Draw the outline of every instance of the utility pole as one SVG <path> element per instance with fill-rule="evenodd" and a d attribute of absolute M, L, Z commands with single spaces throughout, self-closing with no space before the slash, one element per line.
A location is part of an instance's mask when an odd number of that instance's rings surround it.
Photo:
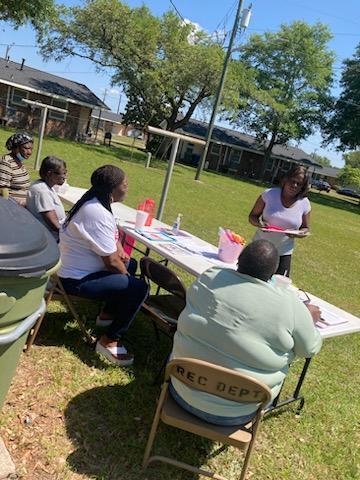
<path fill-rule="evenodd" d="M 117 114 L 119 114 L 120 110 L 122 96 L 120 93 L 119 98 L 117 109 Z"/>
<path fill-rule="evenodd" d="M 209 147 L 211 140 L 213 130 L 218 107 L 221 99 L 221 96 L 225 81 L 229 62 L 232 52 L 234 42 L 238 31 L 244 0 L 239 0 L 239 2 L 233 27 L 229 44 L 223 66 L 220 82 L 216 94 L 215 100 L 211 117 L 207 132 L 206 141 L 204 149 L 200 160 L 198 166 L 195 178 L 198 181 L 203 170 Z M 251 4 L 249 9 L 245 10 L 241 23 L 242 28 L 247 28 L 251 14 Z"/>

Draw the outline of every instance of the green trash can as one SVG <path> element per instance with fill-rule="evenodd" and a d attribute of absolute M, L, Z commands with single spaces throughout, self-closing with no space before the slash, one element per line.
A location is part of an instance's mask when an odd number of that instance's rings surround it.
<path fill-rule="evenodd" d="M 0 329 L 0 370 L 1 374 L 0 379 L 0 410 L 1 410 L 5 397 L 10 386 L 22 351 L 27 337 L 30 330 L 36 322 L 40 315 L 44 313 L 46 306 L 45 302 L 43 299 L 40 306 L 33 314 L 17 323 L 17 327 L 15 328 Z"/>
<path fill-rule="evenodd" d="M 9 387 L 29 331 L 44 310 L 45 304 L 43 299 L 49 276 L 59 268 L 59 250 L 56 242 L 51 233 L 24 208 L 19 206 L 13 201 L 0 198 L 0 340 L 0 410 Z"/>

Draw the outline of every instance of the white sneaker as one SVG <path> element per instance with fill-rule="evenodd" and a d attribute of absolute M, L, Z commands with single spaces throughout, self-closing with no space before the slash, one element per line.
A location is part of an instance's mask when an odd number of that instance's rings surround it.
<path fill-rule="evenodd" d="M 96 326 L 104 328 L 110 326 L 112 324 L 113 320 L 114 319 L 102 319 L 99 314 L 96 318 Z"/>
<path fill-rule="evenodd" d="M 96 344 L 96 352 L 100 353 L 103 356 L 112 363 L 113 363 L 119 366 L 131 366 L 134 361 L 134 355 L 128 353 L 126 349 L 123 345 L 118 343 L 117 347 L 104 347 L 99 340 Z"/>

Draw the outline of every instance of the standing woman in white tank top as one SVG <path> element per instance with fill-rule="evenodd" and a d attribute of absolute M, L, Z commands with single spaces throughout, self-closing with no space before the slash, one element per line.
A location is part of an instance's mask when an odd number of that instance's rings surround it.
<path fill-rule="evenodd" d="M 273 243 L 277 249 L 280 257 L 279 267 L 276 273 L 289 276 L 291 265 L 291 258 L 293 251 L 295 242 L 295 238 L 303 238 L 308 235 L 309 231 L 311 205 L 307 197 L 309 186 L 309 179 L 306 169 L 301 166 L 293 166 L 285 175 L 281 181 L 280 187 L 268 189 L 261 194 L 256 201 L 249 215 L 249 222 L 258 228 L 253 240 L 266 239 Z M 279 232 L 267 232 L 260 229 L 267 225 L 273 225 L 284 229 L 299 230 L 299 234 L 293 235 L 286 234 Z"/>

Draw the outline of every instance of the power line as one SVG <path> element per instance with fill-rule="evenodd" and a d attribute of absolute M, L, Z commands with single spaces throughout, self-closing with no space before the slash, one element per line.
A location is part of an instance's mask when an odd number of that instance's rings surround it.
<path fill-rule="evenodd" d="M 323 11 L 312 7 L 307 4 L 303 4 L 295 2 L 293 2 L 293 5 L 300 7 L 300 8 L 316 12 L 326 16 L 340 20 L 347 22 L 354 23 L 352 24 L 360 25 L 360 23 L 353 20 L 349 19 L 339 16 L 331 14 L 330 15 L 327 11 Z"/>
<path fill-rule="evenodd" d="M 18 44 L 12 43 L 13 44 L 4 43 L 0 43 L 0 46 L 9 46 L 14 47 L 31 48 L 39 48 L 39 46 L 37 45 L 22 44 Z"/>
<path fill-rule="evenodd" d="M 220 26 L 224 23 L 224 31 L 226 26 L 226 25 L 230 16 L 233 12 L 237 4 L 237 0 L 235 0 L 233 4 L 228 10 L 226 14 L 224 16 L 219 22 L 215 28 L 213 33 L 217 31 Z M 230 32 L 226 32 L 227 34 Z"/>
<path fill-rule="evenodd" d="M 174 0 L 169 0 L 171 4 L 175 10 L 179 17 L 184 23 L 185 21 L 185 19 L 180 12 L 173 1 Z"/>
<path fill-rule="evenodd" d="M 234 9 L 237 2 L 236 1 L 233 5 L 222 19 L 217 25 L 213 31 L 214 34 L 222 23 L 227 23 L 229 17 Z M 40 48 L 39 45 L 25 44 L 19 44 L 11 43 L 13 44 L 5 43 L 0 43 L 0 46 L 7 46 L 23 48 Z M 348 32 L 330 32 L 334 36 L 343 36 L 356 37 L 360 37 L 360 33 Z M 260 28 L 248 28 L 247 31 L 260 32 L 264 32 L 275 33 L 279 30 Z M 173 0 L 169 0 L 171 4 L 172 4 L 178 15 L 185 22 L 185 18 L 181 14 L 173 2 Z M 230 31 L 223 32 L 228 34 Z M 340 18 L 339 16 L 334 18 Z"/>
<path fill-rule="evenodd" d="M 95 71 L 85 71 L 81 72 L 71 71 L 56 71 L 46 70 L 46 73 L 59 74 L 92 74 L 97 72 Z"/>
<path fill-rule="evenodd" d="M 349 36 L 360 37 L 360 33 L 339 32 L 338 32 L 332 32 L 330 33 L 334 36 Z M 248 28 L 249 31 L 260 32 L 264 32 L 275 33 L 279 30 L 268 29 L 254 28 Z"/>

